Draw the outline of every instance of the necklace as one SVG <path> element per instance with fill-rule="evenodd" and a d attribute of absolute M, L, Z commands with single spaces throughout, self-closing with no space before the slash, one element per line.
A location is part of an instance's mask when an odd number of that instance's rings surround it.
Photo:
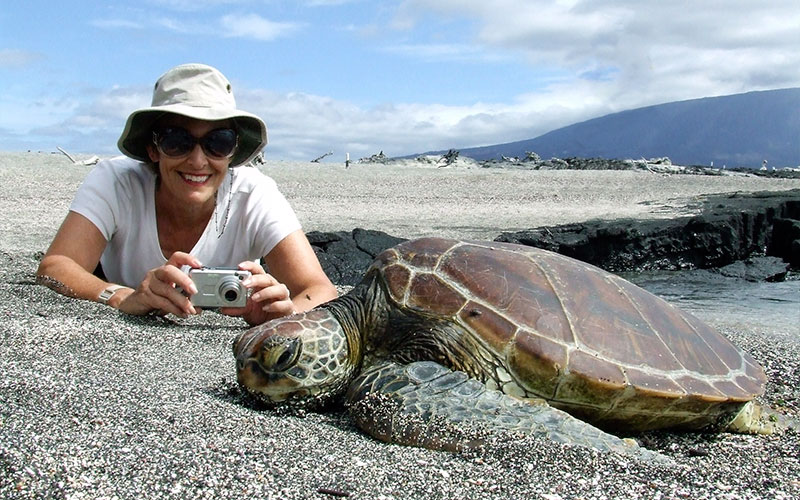
<path fill-rule="evenodd" d="M 229 167 L 228 172 L 229 183 L 228 184 L 227 201 L 220 225 L 219 208 L 219 204 L 217 203 L 219 190 L 215 193 L 215 204 L 214 215 L 215 227 L 218 237 L 218 239 L 221 238 L 227 225 L 233 193 L 232 194 L 233 178 L 233 169 Z"/>

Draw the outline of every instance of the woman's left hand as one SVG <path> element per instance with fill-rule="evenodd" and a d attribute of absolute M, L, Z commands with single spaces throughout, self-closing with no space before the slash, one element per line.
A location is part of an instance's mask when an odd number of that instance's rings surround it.
<path fill-rule="evenodd" d="M 295 306 L 291 299 L 291 295 L 288 287 L 266 272 L 260 264 L 252 261 L 247 261 L 239 264 L 239 269 L 248 271 L 253 275 L 242 283 L 250 292 L 246 306 L 242 308 L 220 308 L 221 313 L 232 316 L 241 316 L 251 325 L 256 325 L 272 319 L 292 314 L 296 311 Z"/>

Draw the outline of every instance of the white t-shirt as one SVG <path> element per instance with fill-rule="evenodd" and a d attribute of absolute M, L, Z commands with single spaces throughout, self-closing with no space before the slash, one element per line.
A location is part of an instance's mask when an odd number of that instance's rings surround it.
<path fill-rule="evenodd" d="M 148 271 L 166 263 L 167 259 L 163 254 L 158 239 L 155 208 L 155 190 L 157 176 L 147 164 L 122 156 L 99 162 L 87 176 L 78 190 L 69 209 L 90 220 L 100 231 L 108 242 L 100 261 L 108 281 L 132 287 L 138 286 Z M 301 228 L 297 217 L 273 180 L 254 168 L 241 166 L 230 170 L 217 193 L 217 206 L 202 235 L 190 253 L 207 267 L 233 267 L 246 260 L 254 260 L 267 255 L 284 237 Z"/>

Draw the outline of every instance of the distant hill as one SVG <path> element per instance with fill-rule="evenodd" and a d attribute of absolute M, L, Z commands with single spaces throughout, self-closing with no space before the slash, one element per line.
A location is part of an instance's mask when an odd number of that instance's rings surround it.
<path fill-rule="evenodd" d="M 674 164 L 708 166 L 713 162 L 715 167 L 761 167 L 763 160 L 767 160 L 770 167 L 800 166 L 800 87 L 689 100 L 645 107 L 604 116 L 558 129 L 532 139 L 489 146 L 461 149 L 459 154 L 480 160 L 497 159 L 503 156 L 523 158 L 527 151 L 536 152 L 542 159 L 575 157 L 626 158 L 640 158 L 669 157 Z"/>

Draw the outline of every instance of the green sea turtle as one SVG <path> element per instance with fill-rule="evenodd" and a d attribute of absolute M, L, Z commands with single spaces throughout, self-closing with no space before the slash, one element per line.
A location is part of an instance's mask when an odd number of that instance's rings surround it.
<path fill-rule="evenodd" d="M 591 265 L 541 249 L 512 244 L 427 238 L 402 243 L 378 255 L 359 285 L 345 295 L 308 312 L 278 319 L 243 332 L 234 342 L 238 381 L 250 393 L 269 404 L 314 408 L 343 397 L 360 428 L 380 440 L 432 448 L 455 449 L 482 441 L 464 429 L 502 429 L 543 435 L 557 441 L 654 457 L 629 439 L 624 440 L 600 430 L 626 432 L 664 428 L 764 431 L 754 397 L 763 393 L 766 377 L 758 363 L 704 323 L 635 285 Z"/>

